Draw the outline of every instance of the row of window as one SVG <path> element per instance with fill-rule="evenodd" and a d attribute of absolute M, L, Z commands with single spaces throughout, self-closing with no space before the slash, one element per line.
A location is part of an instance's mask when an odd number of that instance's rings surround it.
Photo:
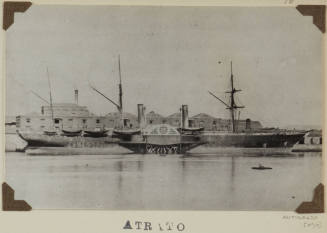
<path fill-rule="evenodd" d="M 62 119 L 54 119 L 54 123 L 57 124 L 59 124 Z M 31 122 L 31 119 L 30 118 L 26 118 L 26 122 L 29 123 Z M 82 119 L 82 122 L 85 123 L 88 121 L 86 119 Z M 100 119 L 96 119 L 96 123 L 100 123 Z M 73 119 L 71 118 L 69 119 L 67 120 L 69 121 L 73 121 Z M 39 120 L 43 121 L 46 119 L 42 118 Z"/>
<path fill-rule="evenodd" d="M 60 123 L 62 119 L 58 119 L 58 118 L 54 120 L 55 125 L 56 124 L 60 124 Z M 199 124 L 199 126 L 203 127 L 205 125 L 204 121 L 200 121 Z M 87 123 L 87 119 L 82 119 L 82 123 L 85 124 Z M 216 123 L 216 121 L 213 121 L 212 124 L 215 128 L 217 126 Z M 29 123 L 31 122 L 31 120 L 30 118 L 26 118 L 26 122 Z M 191 127 L 192 126 L 194 125 L 194 121 L 190 120 L 192 121 L 189 121 Z M 96 124 L 98 124 L 100 123 L 100 119 L 96 119 Z M 181 122 L 178 120 L 176 120 L 175 124 L 179 124 Z M 220 127 L 228 127 L 228 123 L 227 125 L 220 125 Z M 70 121 L 68 122 L 72 122 L 74 120 L 71 118 L 67 120 Z M 153 121 L 151 120 L 150 119 L 149 124 L 153 124 Z M 43 121 L 46 119 L 44 118 L 39 119 L 42 121 Z M 166 123 L 166 120 L 163 120 L 162 123 Z M 109 120 L 112 122 L 113 122 L 113 120 Z"/>
<path fill-rule="evenodd" d="M 53 121 L 57 124 L 60 123 L 60 119 L 56 119 Z M 26 118 L 26 122 L 29 123 L 31 122 L 31 119 L 30 118 Z M 85 123 L 88 121 L 86 119 L 82 119 L 82 122 Z M 100 123 L 100 119 L 96 119 L 96 123 Z M 149 120 L 149 123 L 152 124 L 153 122 L 153 120 Z M 212 121 L 214 122 L 211 124 L 216 125 L 216 121 Z M 67 120 L 69 121 L 73 121 L 73 119 L 71 118 L 69 119 Z M 162 120 L 162 123 L 166 123 L 166 120 Z M 180 121 L 179 120 L 175 120 L 177 121 L 175 122 L 179 124 Z M 190 121 L 190 124 L 193 124 L 194 122 L 195 121 Z M 42 118 L 39 120 L 43 121 L 46 119 Z M 204 121 L 201 121 L 200 124 L 204 124 Z M 114 120 L 109 120 L 112 121 Z"/>

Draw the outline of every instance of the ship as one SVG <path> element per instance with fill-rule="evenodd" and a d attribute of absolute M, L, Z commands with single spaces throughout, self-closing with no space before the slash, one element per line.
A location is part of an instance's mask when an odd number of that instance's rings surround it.
<path fill-rule="evenodd" d="M 236 104 L 235 97 L 235 93 L 242 91 L 235 88 L 234 84 L 233 65 L 230 61 L 230 89 L 225 92 L 229 95 L 229 102 L 225 101 L 208 90 L 209 94 L 219 101 L 222 105 L 223 104 L 230 113 L 231 130 L 228 132 L 209 132 L 202 134 L 203 139 L 207 141 L 209 145 L 214 145 L 220 147 L 229 147 L 252 148 L 289 148 L 293 147 L 296 143 L 302 140 L 307 131 L 291 130 L 282 129 L 274 128 L 266 128 L 254 130 L 251 130 L 250 124 L 251 120 L 247 119 L 246 124 L 247 124 L 246 129 L 241 132 L 238 130 L 236 118 L 236 112 L 240 113 L 239 109 L 243 109 L 245 106 L 240 106 Z"/>
<path fill-rule="evenodd" d="M 27 148 L 37 149 L 50 147 L 65 148 L 69 148 L 69 152 L 73 149 L 88 148 L 106 148 L 116 144 L 128 149 L 134 153 L 177 154 L 184 153 L 189 150 L 206 143 L 199 135 L 203 128 L 194 128 L 182 127 L 178 128 L 165 124 L 160 124 L 148 126 L 145 123 L 144 107 L 143 104 L 137 104 L 139 128 L 134 129 L 126 127 L 123 121 L 123 97 L 120 63 L 120 56 L 118 60 L 119 74 L 119 102 L 117 103 L 108 97 L 90 84 L 90 88 L 106 99 L 116 107 L 118 111 L 120 120 L 119 125 L 110 132 L 106 129 L 82 130 L 55 130 L 53 126 L 54 120 L 52 105 L 51 89 L 49 76 L 50 102 L 52 126 L 49 130 L 37 133 L 35 132 L 22 132 L 18 130 L 17 133 L 21 138 L 27 142 Z M 180 110 L 184 109 L 184 117 L 186 120 L 185 113 L 186 108 L 184 104 Z"/>
<path fill-rule="evenodd" d="M 243 106 L 238 106 L 235 101 L 235 93 L 241 91 L 234 87 L 234 79 L 232 65 L 231 61 L 230 83 L 231 87 L 227 92 L 229 95 L 229 101 L 225 101 L 209 91 L 209 94 L 223 104 L 230 113 L 230 131 L 205 131 L 203 127 L 195 127 L 191 126 L 188 114 L 188 105 L 185 104 L 180 107 L 180 124 L 178 127 L 167 124 L 146 125 L 145 114 L 145 108 L 143 104 L 137 104 L 138 118 L 137 116 L 138 128 L 127 127 L 123 120 L 123 96 L 120 65 L 120 58 L 118 59 L 119 73 L 119 102 L 117 103 L 90 84 L 90 88 L 106 99 L 117 108 L 119 117 L 119 125 L 110 130 L 104 128 L 68 130 L 63 129 L 59 132 L 52 130 L 44 131 L 40 133 L 17 131 L 18 135 L 27 142 L 29 148 L 48 147 L 91 148 L 105 148 L 116 144 L 128 149 L 134 153 L 156 153 L 160 154 L 179 153 L 185 153 L 201 145 L 208 147 L 227 148 L 231 147 L 242 148 L 291 148 L 304 137 L 307 131 L 290 130 L 274 128 L 268 128 L 252 129 L 250 119 L 247 119 L 245 129 L 240 130 L 238 125 L 239 121 L 235 119 L 236 111 L 245 107 Z M 49 81 L 50 97 L 50 107 L 52 106 L 51 89 Z M 53 120 L 53 111 L 51 107 L 52 122 Z"/>

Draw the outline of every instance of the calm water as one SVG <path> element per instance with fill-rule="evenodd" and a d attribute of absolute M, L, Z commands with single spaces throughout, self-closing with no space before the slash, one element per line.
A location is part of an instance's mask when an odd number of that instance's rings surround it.
<path fill-rule="evenodd" d="M 23 153 L 6 153 L 6 181 L 15 191 L 16 199 L 24 199 L 35 209 L 147 209 L 202 210 L 294 210 L 303 200 L 311 200 L 314 187 L 321 182 L 321 153 L 305 153 L 281 157 L 251 157 L 210 154 L 201 154 L 188 156 L 174 155 L 161 156 L 157 155 L 91 155 L 61 156 L 28 156 Z M 273 168 L 272 170 L 252 170 L 251 166 L 256 166 L 260 163 Z"/>

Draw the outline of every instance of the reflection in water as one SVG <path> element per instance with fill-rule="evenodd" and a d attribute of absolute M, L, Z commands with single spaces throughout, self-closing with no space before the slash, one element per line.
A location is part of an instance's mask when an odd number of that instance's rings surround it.
<path fill-rule="evenodd" d="M 186 175 L 186 167 L 185 160 L 183 156 L 180 157 L 180 163 L 178 164 L 182 165 L 180 167 L 182 174 L 182 184 L 184 184 Z"/>
<path fill-rule="evenodd" d="M 41 156 L 29 157 L 22 153 L 8 153 L 6 160 L 6 180 L 15 190 L 16 199 L 23 199 L 30 203 L 34 209 L 59 208 L 126 209 L 158 209 L 203 210 L 294 210 L 303 200 L 311 200 L 313 188 L 321 181 L 320 173 L 321 169 L 321 153 L 294 154 L 290 156 L 269 156 L 251 157 L 211 154 L 169 155 L 165 156 L 153 155 L 137 155 L 128 154 L 124 155 L 60 156 Z M 251 170 L 259 163 L 274 168 L 271 170 Z"/>
<path fill-rule="evenodd" d="M 232 194 L 234 190 L 234 181 L 235 165 L 235 159 L 233 155 L 231 158 L 231 174 L 230 178 L 231 176 L 230 187 L 231 187 L 230 190 Z"/>
<path fill-rule="evenodd" d="M 138 171 L 142 171 L 143 169 L 143 164 L 141 160 L 138 160 L 137 163 L 137 169 Z"/>
<path fill-rule="evenodd" d="M 122 175 L 123 167 L 123 161 L 119 160 L 117 163 L 117 171 L 119 172 L 118 175 L 119 173 L 118 177 L 117 188 L 119 191 L 119 195 L 121 194 L 122 188 L 122 178 L 123 180 L 121 173 Z"/>

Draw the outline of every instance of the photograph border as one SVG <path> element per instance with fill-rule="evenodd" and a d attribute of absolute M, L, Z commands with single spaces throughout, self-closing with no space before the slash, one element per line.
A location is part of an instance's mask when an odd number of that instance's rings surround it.
<path fill-rule="evenodd" d="M 294 212 L 290 211 L 171 211 L 129 211 L 95 210 L 34 210 L 26 212 L 22 212 L 33 208 L 23 200 L 14 200 L 14 190 L 10 188 L 10 184 L 5 184 L 5 171 L 4 134 L 0 134 L 1 163 L 1 176 L 2 192 L 0 192 L 3 207 L 0 213 L 0 229 L 7 229 L 3 232 L 20 232 L 24 230 L 30 232 L 111 232 L 145 231 L 144 229 L 124 228 L 128 221 L 151 222 L 153 227 L 150 232 L 163 232 L 156 226 L 170 222 L 176 227 L 171 232 L 180 232 L 176 225 L 183 223 L 185 232 L 268 232 L 323 232 L 327 229 L 327 218 L 326 213 L 322 213 L 325 208 L 326 193 L 323 188 L 327 178 L 325 162 L 326 142 L 325 136 L 326 124 L 326 67 L 323 66 L 323 113 L 323 128 L 322 181 L 313 192 L 313 199 L 304 201 Z M 288 7 L 296 7 L 304 17 L 312 17 L 314 26 L 318 27 L 323 32 L 323 41 L 322 45 L 323 53 L 322 64 L 326 64 L 326 35 L 325 31 L 326 23 L 325 11 L 326 11 L 325 1 L 303 1 L 291 0 L 269 1 L 249 1 L 161 1 L 125 1 L 121 0 L 111 1 L 44 1 L 38 0 L 31 3 L 34 4 L 69 5 L 113 5 L 144 6 L 148 5 L 159 6 L 222 6 L 273 7 L 277 6 Z M 2 12 L 3 28 L 1 36 L 2 65 L 0 69 L 2 74 L 1 85 L 1 132 L 4 132 L 5 106 L 5 43 L 5 30 L 14 24 L 14 12 L 24 13 L 30 6 L 28 2 L 22 5 L 17 5 L 17 1 L 10 1 L 12 5 Z M 323 8 L 324 14 L 317 10 Z"/>

